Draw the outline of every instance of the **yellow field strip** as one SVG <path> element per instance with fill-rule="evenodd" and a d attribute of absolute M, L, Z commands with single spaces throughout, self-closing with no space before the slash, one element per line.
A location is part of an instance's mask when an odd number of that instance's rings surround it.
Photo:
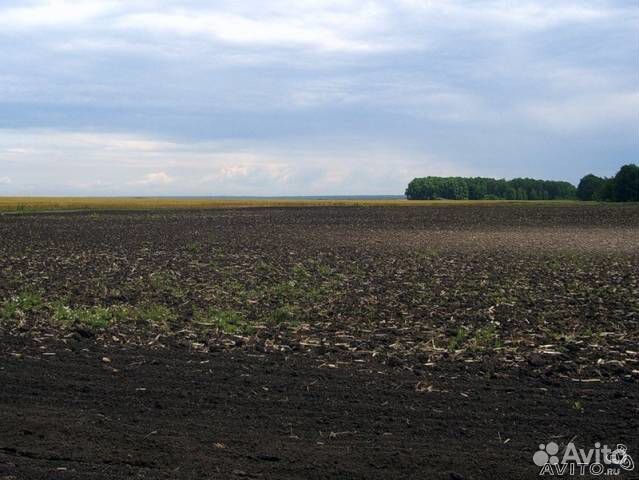
<path fill-rule="evenodd" d="M 450 201 L 445 200 L 429 201 L 419 201 L 399 199 L 259 199 L 249 199 L 236 198 L 230 199 L 159 197 L 0 197 L 0 212 L 23 212 L 57 210 L 142 210 L 165 209 L 202 209 L 225 208 L 278 207 L 366 206 L 423 206 L 427 205 L 448 206 L 474 205 L 493 206 L 524 205 L 555 205 L 580 204 L 585 202 L 569 201 Z"/>

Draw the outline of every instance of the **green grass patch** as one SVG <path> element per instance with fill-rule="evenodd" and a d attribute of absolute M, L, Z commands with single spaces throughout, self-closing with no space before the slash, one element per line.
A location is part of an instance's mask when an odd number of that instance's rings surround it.
<path fill-rule="evenodd" d="M 467 337 L 467 332 L 463 327 L 459 327 L 456 332 L 454 336 L 450 337 L 448 343 L 448 351 L 453 352 L 456 350 L 460 349 L 463 345 Z"/>
<path fill-rule="evenodd" d="M 490 350 L 494 348 L 498 348 L 502 345 L 497 328 L 492 324 L 473 330 L 462 327 L 459 327 L 454 335 L 449 338 L 448 345 L 448 350 L 451 352 L 465 348 L 478 352 Z"/>
<path fill-rule="evenodd" d="M 157 272 L 150 274 L 148 278 L 149 284 L 157 294 L 165 295 L 176 299 L 181 300 L 185 298 L 187 293 L 178 283 L 177 274 L 168 271 L 166 272 Z"/>
<path fill-rule="evenodd" d="M 300 315 L 300 311 L 299 307 L 292 305 L 287 304 L 279 307 L 273 310 L 266 320 L 269 325 L 288 325 L 295 324 L 299 323 Z"/>
<path fill-rule="evenodd" d="M 501 347 L 501 342 L 496 326 L 491 324 L 480 328 L 475 331 L 473 338 L 473 347 L 477 350 L 487 350 Z"/>
<path fill-rule="evenodd" d="M 13 320 L 24 317 L 26 314 L 40 310 L 44 305 L 43 299 L 39 293 L 31 291 L 24 291 L 2 302 L 0 309 L 0 318 L 3 320 Z"/>
<path fill-rule="evenodd" d="M 164 330 L 168 330 L 170 328 L 170 324 L 177 320 L 177 316 L 175 312 L 167 306 L 160 304 L 146 304 L 134 308 L 131 313 L 135 319 L 142 322 L 146 322 L 155 327 L 158 327 Z"/>
<path fill-rule="evenodd" d="M 53 319 L 55 323 L 65 326 L 81 325 L 93 329 L 103 329 L 112 324 L 124 321 L 130 317 L 130 308 L 122 305 L 107 306 L 92 306 L 70 307 L 61 303 L 56 303 L 53 307 Z"/>
<path fill-rule="evenodd" d="M 214 328 L 220 332 L 227 334 L 247 335 L 255 332 L 255 327 L 244 318 L 241 313 L 233 310 L 226 310 L 208 309 L 206 310 L 195 310 L 193 318 L 193 323 L 200 326 Z"/>

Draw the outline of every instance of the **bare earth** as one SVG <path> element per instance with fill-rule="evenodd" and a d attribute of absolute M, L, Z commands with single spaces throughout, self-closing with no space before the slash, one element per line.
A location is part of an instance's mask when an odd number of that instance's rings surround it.
<path fill-rule="evenodd" d="M 571 440 L 586 449 L 597 441 L 611 445 L 624 442 L 637 463 L 639 452 L 639 206 L 631 205 L 500 206 L 449 205 L 420 207 L 346 207 L 48 214 L 0 216 L 0 479 L 349 478 L 538 478 L 539 469 L 531 460 L 540 443 L 555 442 L 562 447 Z M 635 470 L 616 478 L 638 478 Z"/>

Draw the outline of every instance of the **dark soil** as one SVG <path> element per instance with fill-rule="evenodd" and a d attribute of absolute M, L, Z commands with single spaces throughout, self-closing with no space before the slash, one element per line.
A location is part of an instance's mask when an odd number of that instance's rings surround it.
<path fill-rule="evenodd" d="M 429 382 L 433 391 L 415 391 L 420 378 L 408 371 L 380 371 L 363 368 L 319 368 L 302 356 L 278 354 L 252 356 L 242 352 L 199 354 L 174 349 L 169 352 L 118 348 L 106 350 L 88 343 L 17 345 L 10 339 L 3 339 L 0 404 L 0 478 L 36 479 L 315 478 L 444 478 L 535 478 L 538 474 L 531 457 L 540 442 L 567 442 L 575 436 L 579 444 L 590 445 L 596 441 L 624 442 L 632 452 L 637 452 L 639 390 L 636 383 L 589 384 L 533 378 L 521 373 L 491 377 L 484 368 L 448 362 L 434 368 Z M 10 353 L 15 349 L 24 353 L 18 359 Z M 583 406 L 583 411 L 574 408 L 577 399 Z"/>
<path fill-rule="evenodd" d="M 168 478 L 537 478 L 539 470 L 531 460 L 540 443 L 625 444 L 639 461 L 639 207 L 633 205 L 533 206 L 514 207 L 300 208 L 178 212 L 76 213 L 0 217 L 0 479 Z"/>

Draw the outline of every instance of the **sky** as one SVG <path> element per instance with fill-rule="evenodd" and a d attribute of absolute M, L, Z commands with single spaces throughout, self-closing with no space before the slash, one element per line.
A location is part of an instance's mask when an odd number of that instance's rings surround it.
<path fill-rule="evenodd" d="M 639 3 L 635 0 L 535 0 L 212 0 L 1 0 L 0 5 L 0 195 L 314 195 L 401 194 L 414 176 L 442 175 L 545 178 L 577 182 L 585 173 L 612 176 L 622 164 L 639 161 Z"/>

